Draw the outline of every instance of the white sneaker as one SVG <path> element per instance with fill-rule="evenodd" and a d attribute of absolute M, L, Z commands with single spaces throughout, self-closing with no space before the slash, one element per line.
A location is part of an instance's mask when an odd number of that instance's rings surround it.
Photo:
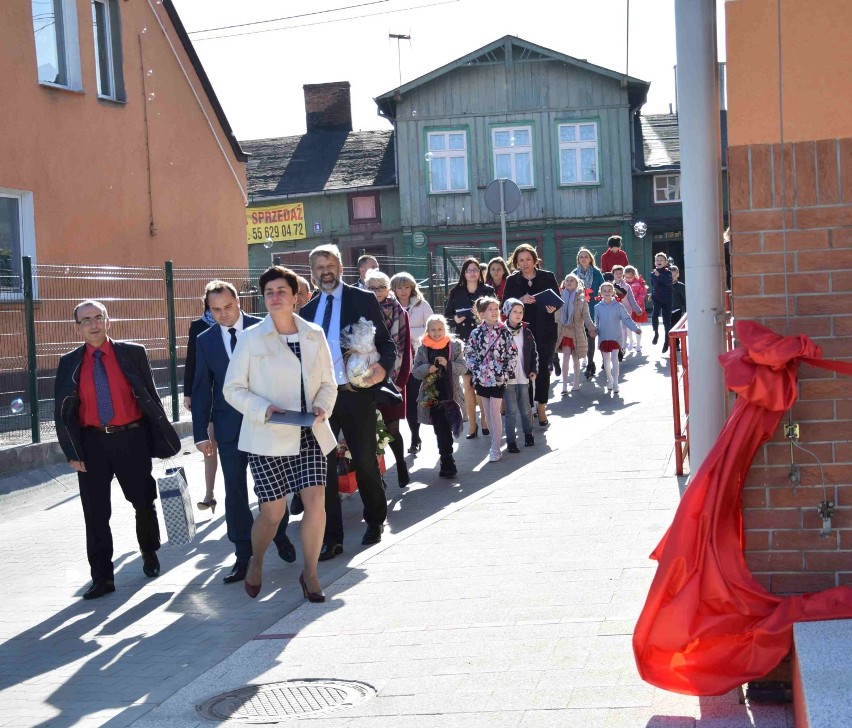
<path fill-rule="evenodd" d="M 642 355 L 642 349 L 640 345 L 637 345 L 636 350 L 636 351 L 638 355 Z"/>
<path fill-rule="evenodd" d="M 499 462 L 502 458 L 502 453 L 500 452 L 491 452 L 489 455 L 489 462 Z"/>
<path fill-rule="evenodd" d="M 607 379 L 606 388 L 608 390 L 612 390 L 614 385 L 613 384 L 613 380 L 611 379 Z"/>
<path fill-rule="evenodd" d="M 571 389 L 572 393 L 573 392 L 579 391 L 580 388 L 578 384 L 574 384 Z"/>

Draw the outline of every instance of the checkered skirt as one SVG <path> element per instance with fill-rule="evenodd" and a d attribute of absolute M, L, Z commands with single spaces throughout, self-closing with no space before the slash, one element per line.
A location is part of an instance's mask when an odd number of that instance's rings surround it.
<path fill-rule="evenodd" d="M 311 429 L 302 427 L 299 454 L 291 456 L 267 456 L 249 453 L 249 464 L 254 482 L 254 489 L 259 503 L 277 500 L 311 486 L 326 484 L 327 461 Z"/>

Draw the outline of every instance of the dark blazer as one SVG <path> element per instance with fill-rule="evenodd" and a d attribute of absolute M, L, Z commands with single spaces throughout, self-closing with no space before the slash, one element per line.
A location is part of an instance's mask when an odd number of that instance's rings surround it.
<path fill-rule="evenodd" d="M 223 442 L 234 442 L 238 440 L 243 416 L 224 399 L 222 388 L 230 361 L 225 346 L 220 327 L 216 325 L 200 333 L 196 340 L 196 358 L 195 377 L 192 386 L 192 417 L 194 441 L 198 443 L 209 439 L 207 430 L 209 422 L 213 422 L 216 440 Z M 261 322 L 260 318 L 243 313 L 243 329 Z"/>
<path fill-rule="evenodd" d="M 115 341 L 111 340 L 119 367 L 127 378 L 142 412 L 149 435 L 149 450 L 152 457 L 165 458 L 172 457 L 180 451 L 181 441 L 167 417 L 156 389 L 146 351 L 144 346 L 131 342 Z M 54 417 L 59 443 L 67 459 L 84 461 L 88 458 L 81 445 L 81 426 L 79 418 L 79 377 L 85 351 L 85 344 L 60 357 L 55 384 L 55 406 Z"/>
<path fill-rule="evenodd" d="M 196 367 L 196 343 L 198 335 L 209 329 L 209 325 L 202 317 L 191 322 L 189 330 L 184 370 L 184 380 L 183 393 L 185 397 L 191 397 Z"/>
<path fill-rule="evenodd" d="M 340 317 L 340 327 L 342 331 L 346 326 L 357 322 L 362 317 L 372 322 L 376 327 L 375 341 L 377 350 L 380 356 L 378 363 L 384 368 L 388 375 L 392 374 L 396 358 L 396 346 L 389 334 L 380 305 L 372 292 L 360 289 L 343 283 L 342 299 Z M 314 322 L 317 310 L 322 296 L 316 296 L 303 307 L 297 315 L 310 322 Z"/>
<path fill-rule="evenodd" d="M 550 271 L 538 269 L 532 281 L 527 281 L 518 270 L 508 277 L 504 295 L 504 300 L 511 298 L 521 299 L 526 294 L 534 295 L 548 289 L 559 295 L 560 291 L 555 275 Z M 549 314 L 537 304 L 524 304 L 524 320 L 528 325 L 536 340 L 538 347 L 541 352 L 551 351 L 555 345 L 557 330 L 554 314 Z"/>
<path fill-rule="evenodd" d="M 471 294 L 465 285 L 453 287 L 449 292 L 445 307 L 444 315 L 452 332 L 466 343 L 472 331 L 478 324 L 474 307 L 475 301 L 482 296 L 496 296 L 494 288 L 488 284 L 480 283 L 475 293 Z M 456 323 L 454 317 L 458 309 L 471 309 L 470 313 L 465 315 L 465 320 L 460 324 Z"/>

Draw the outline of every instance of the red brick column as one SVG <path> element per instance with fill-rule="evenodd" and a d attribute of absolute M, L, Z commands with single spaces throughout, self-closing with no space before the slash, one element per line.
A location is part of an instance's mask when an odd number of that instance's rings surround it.
<path fill-rule="evenodd" d="M 822 347 L 825 358 L 852 359 L 852 139 L 831 139 L 783 145 L 754 145 L 728 148 L 728 167 L 731 216 L 731 260 L 734 315 L 740 319 L 754 319 L 780 333 L 806 334 Z M 828 499 L 835 502 L 832 536 L 821 539 L 817 504 L 824 498 L 819 467 L 810 456 L 796 449 L 793 459 L 800 469 L 801 483 L 795 490 L 790 479 L 790 447 L 781 430 L 757 454 L 743 493 L 746 562 L 757 580 L 774 593 L 796 593 L 819 590 L 852 582 L 852 379 L 802 365 L 800 372 L 800 397 L 791 414 L 801 427 L 800 443 L 822 461 Z"/>

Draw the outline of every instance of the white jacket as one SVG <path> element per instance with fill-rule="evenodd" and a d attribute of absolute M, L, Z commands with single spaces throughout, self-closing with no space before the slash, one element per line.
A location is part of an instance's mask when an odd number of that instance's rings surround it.
<path fill-rule="evenodd" d="M 259 323 L 246 329 L 239 338 L 227 371 L 222 391 L 226 401 L 244 415 L 237 447 L 244 452 L 269 456 L 298 455 L 300 447 L 300 427 L 266 422 L 266 411 L 270 404 L 289 411 L 301 411 L 300 362 L 287 345 L 281 341 L 270 315 Z M 299 337 L 301 360 L 301 376 L 304 383 L 307 411 L 311 411 L 314 406 L 320 407 L 330 416 L 337 397 L 337 389 L 330 352 L 322 328 L 295 315 L 295 320 Z M 326 419 L 311 429 L 325 455 L 337 446 L 337 442 L 328 423 Z"/>

